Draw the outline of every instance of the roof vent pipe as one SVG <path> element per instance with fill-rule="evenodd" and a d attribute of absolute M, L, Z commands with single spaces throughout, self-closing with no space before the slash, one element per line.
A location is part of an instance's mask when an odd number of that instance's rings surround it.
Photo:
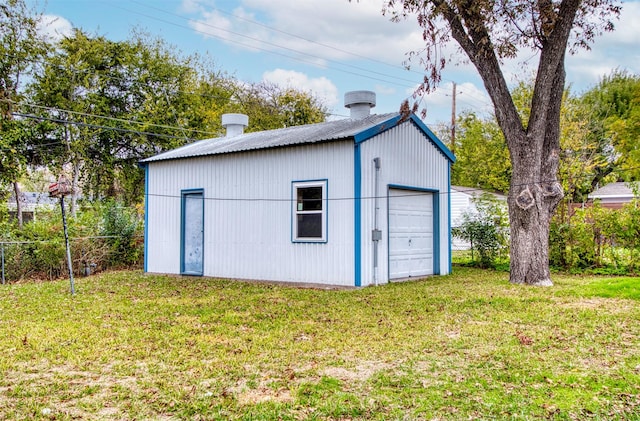
<path fill-rule="evenodd" d="M 226 130 L 226 137 L 232 137 L 237 136 L 243 134 L 244 130 L 248 125 L 248 116 L 244 114 L 231 113 L 227 114 L 222 114 L 222 125 Z"/>
<path fill-rule="evenodd" d="M 376 106 L 376 96 L 375 92 L 362 90 L 360 91 L 354 91 L 346 92 L 344 96 L 344 106 L 350 109 L 350 117 L 353 119 L 361 119 L 370 115 L 370 109 Z"/>

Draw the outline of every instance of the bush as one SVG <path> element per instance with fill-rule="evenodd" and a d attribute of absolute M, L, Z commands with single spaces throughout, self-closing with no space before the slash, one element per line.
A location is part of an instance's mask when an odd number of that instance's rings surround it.
<path fill-rule="evenodd" d="M 134 209 L 126 208 L 116 202 L 108 202 L 103 212 L 103 225 L 101 235 L 106 237 L 106 243 L 110 246 L 109 264 L 118 266 L 123 265 L 129 266 L 138 263 L 142 254 L 140 238 L 140 221 Z"/>
<path fill-rule="evenodd" d="M 141 224 L 135 210 L 124 208 L 113 201 L 103 205 L 98 203 L 86 205 L 78 211 L 76 216 L 67 218 L 73 269 L 75 274 L 84 274 L 88 271 L 93 272 L 109 268 L 129 267 L 139 264 L 143 253 L 143 243 L 141 233 Z M 5 264 L 4 271 L 6 280 L 37 279 L 53 279 L 67 276 L 66 250 L 59 207 L 50 212 L 39 212 L 36 220 L 24 224 L 23 228 L 19 229 L 15 220 L 10 219 L 5 209 L 0 208 L 0 227 L 2 231 L 0 242 L 4 243 Z"/>
<path fill-rule="evenodd" d="M 508 225 L 506 213 L 502 205 L 495 199 L 488 195 L 484 195 L 479 198 L 472 199 L 476 208 L 476 212 L 463 212 L 461 225 L 452 229 L 452 235 L 458 238 L 469 242 L 471 246 L 471 255 L 473 263 L 482 268 L 494 267 L 497 259 L 502 253 L 507 251 L 508 247 Z M 474 256 L 477 251 L 477 258 Z"/>
<path fill-rule="evenodd" d="M 550 266 L 573 273 L 585 272 L 594 273 L 628 274 L 637 272 L 638 268 L 637 260 L 640 255 L 640 210 L 637 202 L 632 202 L 617 210 L 602 208 L 598 203 L 582 209 L 577 209 L 571 214 L 559 214 L 554 216 L 550 228 Z"/>

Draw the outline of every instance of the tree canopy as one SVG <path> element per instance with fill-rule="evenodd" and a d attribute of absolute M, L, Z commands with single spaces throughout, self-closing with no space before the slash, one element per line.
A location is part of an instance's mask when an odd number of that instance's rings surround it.
<path fill-rule="evenodd" d="M 268 83 L 245 83 L 225 74 L 211 58 L 194 55 L 184 55 L 161 39 L 152 37 L 140 30 L 134 30 L 127 40 L 113 41 L 102 35 L 90 34 L 79 28 L 55 43 L 47 45 L 37 32 L 38 14 L 25 6 L 24 0 L 12 0 L 0 6 L 2 66 L 0 76 L 0 107 L 2 114 L 0 124 L 0 185 L 4 186 L 25 176 L 27 168 L 49 168 L 53 174 L 65 173 L 85 198 L 115 197 L 131 204 L 142 199 L 144 172 L 136 165 L 140 159 L 198 140 L 222 136 L 221 114 L 231 112 L 247 113 L 251 122 L 248 131 L 261 130 L 324 121 L 326 108 L 313 94 Z M 29 83 L 20 87 L 19 80 L 25 80 Z"/>

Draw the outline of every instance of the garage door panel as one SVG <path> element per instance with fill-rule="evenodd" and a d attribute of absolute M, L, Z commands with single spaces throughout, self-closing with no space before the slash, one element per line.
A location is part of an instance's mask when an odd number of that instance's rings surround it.
<path fill-rule="evenodd" d="M 396 189 L 390 189 L 389 208 L 389 278 L 394 279 L 428 275 L 433 274 L 433 246 L 434 242 L 433 233 L 433 197 L 431 193 L 420 192 Z"/>

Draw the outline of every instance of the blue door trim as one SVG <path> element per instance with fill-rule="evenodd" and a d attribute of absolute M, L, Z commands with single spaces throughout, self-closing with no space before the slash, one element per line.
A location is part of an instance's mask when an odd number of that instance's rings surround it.
<path fill-rule="evenodd" d="M 390 190 L 395 189 L 419 192 L 432 193 L 433 217 L 433 265 L 434 275 L 441 275 L 440 264 L 440 194 L 440 190 L 431 188 L 423 188 L 419 187 L 393 184 L 389 184 L 387 188 L 387 226 L 389 226 L 389 210 Z M 387 261 L 387 268 L 390 268 L 390 250 L 388 250 Z M 387 228 L 387 244 L 390 244 L 389 231 Z M 388 273 L 386 277 L 390 277 Z"/>
<path fill-rule="evenodd" d="M 452 248 L 451 215 L 451 163 L 447 164 L 448 188 L 447 201 L 448 227 L 448 273 L 451 274 L 452 272 Z"/>
<path fill-rule="evenodd" d="M 202 276 L 204 271 L 204 236 L 204 189 L 200 188 L 196 189 L 187 189 L 181 190 L 181 205 L 180 248 L 180 273 L 183 275 L 187 275 Z M 202 209 L 203 239 L 203 248 L 202 255 L 201 270 L 196 272 L 192 271 L 185 271 L 185 263 L 184 259 L 185 251 L 185 225 L 186 221 L 185 212 L 186 200 L 187 196 L 191 196 L 200 195 L 202 199 Z"/>

